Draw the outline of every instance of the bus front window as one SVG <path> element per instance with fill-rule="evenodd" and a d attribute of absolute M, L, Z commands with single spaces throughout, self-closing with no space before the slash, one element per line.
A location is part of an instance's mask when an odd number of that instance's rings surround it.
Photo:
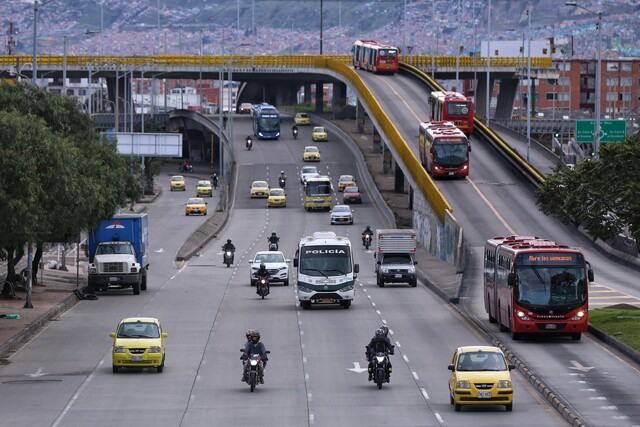
<path fill-rule="evenodd" d="M 469 161 L 467 144 L 463 143 L 447 143 L 437 144 L 434 144 L 434 161 L 442 166 L 449 167 L 458 167 Z"/>
<path fill-rule="evenodd" d="M 550 268 L 538 267 L 520 267 L 518 271 L 517 299 L 518 303 L 524 306 L 562 306 L 582 304 L 586 301 L 586 285 L 584 269 L 573 267 L 554 267 Z"/>

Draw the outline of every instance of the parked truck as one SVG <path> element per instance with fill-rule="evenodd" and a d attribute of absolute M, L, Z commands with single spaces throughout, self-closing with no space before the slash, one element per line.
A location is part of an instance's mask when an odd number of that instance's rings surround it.
<path fill-rule="evenodd" d="M 110 289 L 119 289 L 132 288 L 134 295 L 138 295 L 141 290 L 147 290 L 147 274 L 149 266 L 148 255 L 148 218 L 146 213 L 140 214 L 122 214 L 101 222 L 99 226 L 89 232 L 88 241 L 89 264 L 88 269 L 88 292 L 103 291 Z"/>
<path fill-rule="evenodd" d="M 417 279 L 415 267 L 418 261 L 415 261 L 416 243 L 416 234 L 414 230 L 410 229 L 377 229 L 375 235 L 375 252 L 376 264 L 375 268 L 378 287 L 384 287 L 385 283 L 392 282 L 407 283 L 414 288 L 417 284 Z"/>

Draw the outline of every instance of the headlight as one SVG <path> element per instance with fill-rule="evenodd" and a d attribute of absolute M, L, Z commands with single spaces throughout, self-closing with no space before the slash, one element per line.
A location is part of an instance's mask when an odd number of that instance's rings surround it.
<path fill-rule="evenodd" d="M 466 380 L 461 380 L 463 381 L 458 381 L 456 384 L 456 388 L 459 389 L 471 389 L 470 382 Z"/>
<path fill-rule="evenodd" d="M 113 353 L 126 353 L 126 348 L 123 346 L 115 346 L 113 349 Z"/>
<path fill-rule="evenodd" d="M 137 267 L 131 267 L 131 273 L 136 273 L 138 271 Z"/>
<path fill-rule="evenodd" d="M 354 285 L 353 284 L 348 286 L 344 288 L 343 288 L 339 291 L 344 292 L 352 291 L 354 289 Z"/>
<path fill-rule="evenodd" d="M 498 383 L 497 387 L 501 389 L 506 388 L 511 388 L 512 386 L 511 381 L 507 380 L 499 380 Z"/>
<path fill-rule="evenodd" d="M 387 268 L 383 268 L 381 269 L 382 273 L 386 273 L 384 274 L 388 273 L 389 270 Z"/>
<path fill-rule="evenodd" d="M 585 312 L 585 311 L 580 310 L 582 311 L 577 312 L 570 320 L 577 321 L 583 318 L 586 313 Z"/>
<path fill-rule="evenodd" d="M 259 362 L 255 359 L 254 359 L 250 360 L 251 367 L 252 366 L 256 366 L 258 363 Z"/>
<path fill-rule="evenodd" d="M 307 293 L 311 293 L 314 291 L 310 289 L 302 286 L 298 286 L 298 291 Z"/>
<path fill-rule="evenodd" d="M 413 274 L 415 273 L 415 269 L 414 267 L 410 267 L 408 270 L 408 273 Z"/>
<path fill-rule="evenodd" d="M 97 273 L 97 269 L 95 265 L 91 265 L 89 268 L 89 273 L 91 274 L 95 274 Z"/>
<path fill-rule="evenodd" d="M 159 346 L 152 346 L 148 348 L 148 353 L 161 353 L 161 347 Z"/>
<path fill-rule="evenodd" d="M 522 311 L 517 311 L 516 313 L 517 315 L 520 319 L 521 320 L 527 321 L 531 319 L 530 318 L 527 314 Z"/>

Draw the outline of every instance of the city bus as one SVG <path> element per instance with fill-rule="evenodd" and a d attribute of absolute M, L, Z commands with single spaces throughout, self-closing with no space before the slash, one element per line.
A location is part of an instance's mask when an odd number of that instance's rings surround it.
<path fill-rule="evenodd" d="M 442 91 L 432 91 L 428 99 L 429 111 L 429 121 L 451 121 L 469 137 L 473 132 L 474 108 L 473 99 L 458 92 Z"/>
<path fill-rule="evenodd" d="M 464 178 L 469 175 L 469 155 L 471 148 L 469 141 L 466 135 L 451 122 L 439 121 L 434 122 L 421 122 L 419 128 L 419 156 L 422 164 L 430 175 L 435 178 L 444 177 L 457 177 Z"/>
<path fill-rule="evenodd" d="M 331 180 L 328 176 L 317 176 L 315 177 L 306 178 L 304 186 L 304 207 L 306 211 L 315 210 L 330 210 L 332 205 L 333 188 Z"/>
<path fill-rule="evenodd" d="M 260 139 L 278 139 L 280 135 L 280 131 L 281 119 L 280 114 L 274 106 L 266 103 L 262 103 L 254 106 L 251 115 L 253 126 L 253 131 L 255 136 Z"/>
<path fill-rule="evenodd" d="M 568 334 L 573 340 L 579 340 L 588 327 L 588 282 L 594 282 L 594 273 L 581 250 L 533 236 L 508 236 L 488 239 L 484 248 L 484 282 L 483 293 L 485 308 L 491 323 L 498 323 L 501 332 L 511 331 L 512 340 L 518 340 L 524 334 Z"/>
<path fill-rule="evenodd" d="M 297 270 L 297 295 L 303 309 L 310 309 L 312 304 L 338 304 L 347 310 L 350 306 L 355 295 L 355 279 L 359 270 L 359 265 L 353 263 L 351 244 L 348 238 L 338 236 L 333 232 L 314 232 L 312 236 L 306 236 L 301 239 L 294 257 L 293 263 Z"/>
<path fill-rule="evenodd" d="M 399 71 L 399 49 L 396 47 L 384 45 L 372 40 L 357 40 L 354 44 L 352 48 L 353 61 L 352 62 L 355 69 L 364 69 L 376 73 L 384 73 L 393 74 Z"/>

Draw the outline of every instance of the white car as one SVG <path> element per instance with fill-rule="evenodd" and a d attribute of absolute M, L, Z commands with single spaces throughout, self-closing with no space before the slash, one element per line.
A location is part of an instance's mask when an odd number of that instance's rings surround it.
<path fill-rule="evenodd" d="M 271 276 L 270 283 L 278 282 L 282 282 L 285 286 L 289 286 L 289 266 L 290 260 L 285 258 L 283 252 L 279 251 L 261 251 L 256 253 L 253 260 L 249 261 L 251 265 L 250 270 L 250 280 L 251 286 L 255 286 L 257 279 L 256 273 L 259 269 L 261 264 L 263 263 Z"/>
<path fill-rule="evenodd" d="M 331 225 L 338 224 L 354 224 L 354 215 L 353 211 L 350 206 L 344 205 L 335 205 L 330 212 L 331 221 Z"/>
<path fill-rule="evenodd" d="M 320 175 L 316 166 L 303 166 L 301 170 L 299 175 L 301 184 L 305 184 L 306 179 L 308 178 L 315 177 Z"/>

